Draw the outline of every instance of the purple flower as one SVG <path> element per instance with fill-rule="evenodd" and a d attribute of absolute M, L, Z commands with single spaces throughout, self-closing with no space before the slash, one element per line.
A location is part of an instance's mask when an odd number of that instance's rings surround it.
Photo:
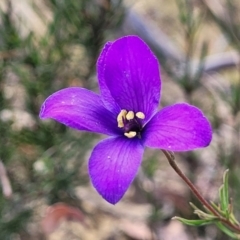
<path fill-rule="evenodd" d="M 102 197 L 110 203 L 115 204 L 122 198 L 135 176 L 141 163 L 145 146 L 174 151 L 186 151 L 191 150 L 209 145 L 212 137 L 211 125 L 199 109 L 188 104 L 181 103 L 166 107 L 158 112 L 161 85 L 158 61 L 148 46 L 138 36 L 125 36 L 113 42 L 108 42 L 104 47 L 97 62 L 97 70 L 99 82 L 100 95 L 84 88 L 74 87 L 63 89 L 49 96 L 43 104 L 40 113 L 41 118 L 51 118 L 74 129 L 106 134 L 110 137 L 99 142 L 93 150 L 89 162 L 89 173 L 93 185 Z"/>

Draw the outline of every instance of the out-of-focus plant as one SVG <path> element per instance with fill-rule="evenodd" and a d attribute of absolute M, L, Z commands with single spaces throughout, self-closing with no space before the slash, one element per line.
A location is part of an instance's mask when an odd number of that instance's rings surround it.
<path fill-rule="evenodd" d="M 90 146 L 93 139 L 92 135 L 77 134 L 67 130 L 63 127 L 52 123 L 41 123 L 38 116 L 40 105 L 46 96 L 56 90 L 70 84 L 78 86 L 87 85 L 93 88 L 95 84 L 92 77 L 95 70 L 94 66 L 100 48 L 107 37 L 112 34 L 121 22 L 124 15 L 124 9 L 121 1 L 98 1 L 90 0 L 77 1 L 73 0 L 49 1 L 46 4 L 52 15 L 52 21 L 46 20 L 46 33 L 42 36 L 37 36 L 34 32 L 30 32 L 23 37 L 16 22 L 16 17 L 13 12 L 14 1 L 6 0 L 6 10 L 0 10 L 0 158 L 3 162 L 7 170 L 9 179 L 12 185 L 13 193 L 12 198 L 5 200 L 6 196 L 0 195 L 1 206 L 0 239 L 11 239 L 15 234 L 25 239 L 31 239 L 30 233 L 26 229 L 26 225 L 31 217 L 31 210 L 26 204 L 41 197 L 51 204 L 62 201 L 77 205 L 81 203 L 75 202 L 73 189 L 77 185 L 86 183 L 84 176 L 80 177 L 79 167 L 83 162 L 83 156 Z M 42 16 L 42 9 L 35 8 L 36 14 Z M 21 19 L 17 19 L 21 25 Z"/>
<path fill-rule="evenodd" d="M 238 2 L 233 0 L 215 1 L 211 1 L 201 0 L 206 10 L 208 15 L 215 23 L 219 27 L 231 46 L 235 49 L 240 57 L 240 32 L 239 27 L 240 23 L 239 12 L 240 8 Z M 231 97 L 230 102 L 234 116 L 238 113 L 240 108 L 240 75 L 237 81 L 231 83 L 231 91 L 230 95 Z M 236 66 L 238 73 L 239 71 L 239 66 Z"/>
<path fill-rule="evenodd" d="M 41 123 L 38 117 L 40 105 L 47 96 L 59 89 L 70 85 L 87 87 L 91 89 L 95 88 L 96 82 L 93 77 L 97 57 L 105 39 L 114 34 L 115 28 L 121 24 L 124 13 L 121 1 L 101 0 L 103 1 L 87 0 L 78 1 L 72 0 L 52 1 L 44 1 L 52 14 L 52 21 L 46 21 L 47 29 L 44 35 L 40 37 L 31 32 L 23 37 L 14 21 L 13 8 L 15 1 L 6 0 L 7 10 L 1 10 L 0 18 L 0 158 L 6 168 L 6 174 L 11 183 L 13 191 L 12 198 L 8 199 L 4 193 L 0 193 L 0 239 L 13 239 L 14 235 L 23 239 L 32 239 L 26 226 L 32 216 L 28 203 L 39 199 L 43 199 L 50 204 L 62 201 L 81 208 L 81 202 L 74 200 L 74 186 L 87 183 L 86 173 L 79 174 L 80 168 L 83 162 L 83 157 L 90 147 L 93 139 L 93 135 L 76 133 L 52 122 Z M 213 23 L 217 25 L 223 35 L 227 36 L 228 44 L 227 49 L 234 49 L 239 55 L 239 5 L 237 1 L 229 0 L 223 1 L 222 15 L 217 12 L 220 1 L 212 1 L 202 0 L 202 6 L 196 1 L 182 0 L 177 1 L 179 20 L 184 38 L 184 49 L 186 53 L 174 67 L 172 63 L 167 65 L 168 69 L 164 69 L 184 90 L 187 98 L 191 101 L 191 97 L 202 85 L 201 80 L 205 73 L 210 74 L 214 71 L 221 71 L 227 68 L 234 69 L 239 73 L 239 65 L 233 61 L 225 62 L 226 58 L 222 57 L 208 65 L 208 44 L 204 43 L 199 47 L 197 46 L 198 36 L 198 30 L 205 24 Z M 239 139 L 240 123 L 239 119 L 240 99 L 240 78 L 235 81 L 225 79 L 230 83 L 230 90 L 220 96 L 229 104 L 232 115 L 224 121 L 217 116 L 217 111 L 214 106 L 211 118 L 216 120 L 217 124 L 213 124 L 218 136 L 221 126 L 228 123 L 239 137 L 234 138 L 230 152 L 224 152 L 224 142 L 219 148 L 219 164 L 230 169 L 229 186 L 235 199 L 234 204 L 237 219 L 239 216 L 239 203 L 240 195 L 237 189 L 240 183 L 238 171 Z M 196 212 L 201 219 L 193 220 L 179 219 L 185 223 L 191 225 L 215 224 L 223 231 L 231 237 L 236 238 L 233 229 L 227 227 L 225 220 L 233 224 L 238 224 L 233 215 L 232 208 L 233 202 L 228 200 L 227 174 L 226 172 L 223 186 L 220 191 L 220 204 L 209 203 L 221 217 L 217 217 L 206 209 L 202 210 L 194 206 Z M 155 220 L 162 220 L 159 200 L 154 198 L 152 192 L 147 192 L 149 201 L 155 210 Z M 153 178 L 156 169 L 157 159 L 148 164 L 147 176 Z M 15 93 L 14 89 L 22 92 L 20 98 L 14 99 Z M 42 9 L 35 9 L 40 17 Z M 194 182 L 195 169 L 191 177 Z M 199 12 L 195 10 L 196 6 L 201 8 Z M 221 239 L 227 239 L 223 234 Z M 219 104 L 216 99 L 215 106 Z M 196 159 L 191 155 L 191 160 Z"/>
<path fill-rule="evenodd" d="M 200 56 L 196 56 L 196 49 L 197 49 L 196 45 L 197 41 L 196 42 L 197 33 L 202 23 L 203 17 L 200 12 L 195 11 L 196 9 L 193 2 L 189 0 L 181 0 L 176 2 L 178 7 L 179 15 L 179 19 L 182 26 L 181 30 L 183 31 L 185 47 L 185 59 L 183 59 L 183 64 L 181 67 L 181 73 L 175 76 L 176 80 L 180 83 L 188 94 L 189 94 L 195 89 L 199 87 L 201 78 L 204 68 L 204 57 L 206 57 L 208 50 L 208 46 L 206 42 L 202 44 L 200 52 Z M 199 57 L 199 62 L 193 61 L 194 57 Z"/>
<path fill-rule="evenodd" d="M 172 219 L 176 219 L 187 225 L 193 226 L 197 227 L 211 224 L 215 224 L 220 230 L 229 236 L 234 239 L 240 239 L 240 225 L 235 216 L 233 210 L 233 205 L 232 200 L 229 196 L 228 175 L 228 170 L 226 170 L 223 176 L 223 185 L 219 189 L 219 203 L 218 205 L 213 202 L 209 202 L 205 200 L 197 189 L 187 177 L 183 173 L 175 162 L 173 153 L 162 150 L 168 160 L 171 166 L 180 177 L 181 177 L 204 207 L 204 211 L 195 206 L 192 202 L 190 204 L 194 210 L 194 212 L 200 219 L 195 220 L 191 220 L 179 217 L 175 217 Z"/>

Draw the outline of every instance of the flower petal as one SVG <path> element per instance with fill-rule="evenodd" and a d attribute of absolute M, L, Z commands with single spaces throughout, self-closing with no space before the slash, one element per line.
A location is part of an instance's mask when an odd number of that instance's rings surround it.
<path fill-rule="evenodd" d="M 161 83 L 160 80 L 160 76 L 159 65 L 157 59 L 148 46 L 137 36 L 128 36 L 119 39 L 112 43 L 105 46 L 99 58 L 98 65 L 98 74 L 101 93 L 104 104 L 108 107 L 109 105 L 109 99 L 112 97 L 121 109 L 131 110 L 135 112 L 143 112 L 146 117 L 146 122 L 155 112 L 159 103 Z"/>
<path fill-rule="evenodd" d="M 112 112 L 114 112 L 117 114 L 119 113 L 121 109 L 116 102 L 112 96 L 104 80 L 105 61 L 106 56 L 108 51 L 112 44 L 112 42 L 107 42 L 104 47 L 98 59 L 97 66 L 98 77 L 99 81 L 100 89 L 102 97 L 103 102 L 107 109 L 108 109 Z"/>
<path fill-rule="evenodd" d="M 117 116 L 109 112 L 106 108 L 102 106 L 100 96 L 86 89 L 75 87 L 63 89 L 53 94 L 46 99 L 41 108 L 40 114 L 40 118 L 51 118 L 67 126 L 78 130 L 82 130 L 100 133 L 111 135 L 119 134 L 119 129 L 117 126 Z"/>
<path fill-rule="evenodd" d="M 129 139 L 122 137 L 115 138 L 109 138 L 102 141 L 95 147 L 90 158 L 89 165 L 89 172 L 93 185 L 102 197 L 107 201 L 112 204 L 116 203 L 121 199 L 136 175 L 138 169 L 141 162 L 144 148 L 138 139 Z"/>
<path fill-rule="evenodd" d="M 150 147 L 157 148 L 174 151 L 186 151 L 208 146 L 211 141 L 212 137 L 212 132 L 211 127 L 209 122 L 203 114 L 199 109 L 193 106 L 184 103 L 182 104 L 177 104 L 164 108 L 153 117 L 150 121 L 145 127 L 145 131 L 142 136 L 146 146 Z"/>

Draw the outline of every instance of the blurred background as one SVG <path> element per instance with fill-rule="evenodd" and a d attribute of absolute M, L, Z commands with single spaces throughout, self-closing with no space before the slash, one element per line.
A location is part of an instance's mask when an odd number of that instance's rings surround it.
<path fill-rule="evenodd" d="M 233 199 L 236 215 L 240 220 L 240 176 L 239 172 L 240 136 L 240 0 L 124 0 L 0 0 L 0 182 L 0 240 L 36 240 L 40 239 L 59 240 L 74 239 L 93 240 L 193 240 L 225 240 L 229 238 L 212 226 L 208 226 L 197 228 L 185 226 L 171 218 L 177 215 L 185 218 L 196 219 L 190 207 L 189 201 L 200 207 L 199 203 L 169 165 L 161 151 L 149 149 L 145 153 L 143 163 L 136 179 L 122 200 L 115 206 L 108 204 L 98 195 L 89 182 L 87 163 L 92 148 L 102 136 L 72 130 L 54 121 L 41 121 L 38 116 L 40 107 L 45 98 L 62 87 L 79 86 L 98 92 L 95 64 L 102 47 L 106 41 L 115 39 L 123 35 L 136 34 L 146 41 L 158 58 L 161 65 L 162 90 L 161 107 L 178 102 L 187 102 L 200 107 L 210 120 L 214 130 L 213 141 L 209 147 L 196 151 L 176 154 L 176 160 L 183 170 L 196 185 L 207 200 L 218 201 L 218 189 L 222 182 L 222 176 L 225 169 L 230 169 L 230 192 Z"/>

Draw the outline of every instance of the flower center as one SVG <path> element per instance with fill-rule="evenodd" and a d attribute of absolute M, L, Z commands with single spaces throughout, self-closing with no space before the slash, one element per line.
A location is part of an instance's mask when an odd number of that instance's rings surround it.
<path fill-rule="evenodd" d="M 117 117 L 118 127 L 123 129 L 124 133 L 125 136 L 129 138 L 133 138 L 136 136 L 140 137 L 140 133 L 142 129 L 142 125 L 141 120 L 145 118 L 145 117 L 144 113 L 140 112 L 134 113 L 133 111 L 121 110 Z"/>

